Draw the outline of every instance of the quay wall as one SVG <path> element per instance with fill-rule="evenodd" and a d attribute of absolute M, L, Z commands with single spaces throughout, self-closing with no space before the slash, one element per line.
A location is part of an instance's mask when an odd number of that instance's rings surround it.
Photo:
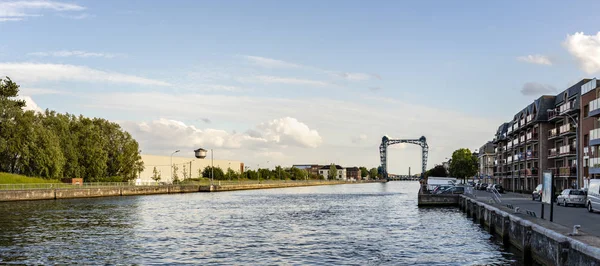
<path fill-rule="evenodd" d="M 600 238 L 584 234 L 573 236 L 568 234 L 571 230 L 566 227 L 537 218 L 526 216 L 522 213 L 516 213 L 507 208 L 492 206 L 461 194 L 458 204 L 459 208 L 475 222 L 484 225 L 493 234 L 499 235 L 505 245 L 513 245 L 522 251 L 523 261 L 527 266 L 534 261 L 544 265 L 600 265 Z"/>
<path fill-rule="evenodd" d="M 203 192 L 219 192 L 241 190 L 279 188 L 309 186 L 331 185 L 344 184 L 358 184 L 360 183 L 339 181 L 340 182 L 324 181 L 322 182 L 297 182 L 277 183 L 245 184 L 209 185 L 192 185 L 188 184 L 184 185 L 146 186 L 122 186 L 106 187 L 59 188 L 37 189 L 5 190 L 0 190 L 0 202 L 13 201 L 36 200 L 65 199 L 74 198 L 84 198 L 118 196 L 143 195 L 184 193 Z M 380 182 L 378 181 L 360 182 L 365 183 Z"/>

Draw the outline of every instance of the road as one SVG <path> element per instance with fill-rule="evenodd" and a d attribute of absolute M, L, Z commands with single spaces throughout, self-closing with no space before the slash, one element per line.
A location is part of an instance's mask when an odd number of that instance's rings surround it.
<path fill-rule="evenodd" d="M 554 209 L 553 222 L 571 228 L 575 225 L 581 225 L 580 230 L 591 235 L 600 236 L 600 212 L 589 213 L 585 207 L 565 207 L 554 204 Z M 515 207 L 519 207 L 523 214 L 527 210 L 535 212 L 538 218 L 541 217 L 541 202 L 532 200 L 531 195 L 506 192 L 508 193 L 501 194 L 502 205 L 511 204 Z M 491 193 L 484 191 L 476 191 L 477 198 L 488 203 Z M 550 213 L 550 204 L 544 204 L 544 219 L 549 221 Z"/>

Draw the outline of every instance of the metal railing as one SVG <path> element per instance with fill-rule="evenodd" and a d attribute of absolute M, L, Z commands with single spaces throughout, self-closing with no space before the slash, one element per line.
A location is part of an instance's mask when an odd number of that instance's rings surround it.
<path fill-rule="evenodd" d="M 490 191 L 492 194 L 492 198 L 494 201 L 495 202 L 499 204 L 502 202 L 501 199 L 502 196 L 501 195 L 494 186 L 490 189 Z"/>
<path fill-rule="evenodd" d="M 202 180 L 200 181 L 184 181 L 177 184 L 173 184 L 161 182 L 144 182 L 140 183 L 132 182 L 125 182 L 121 183 L 117 182 L 88 182 L 80 184 L 60 183 L 34 183 L 12 184 L 0 184 L 0 190 L 26 190 L 49 189 L 81 189 L 98 188 L 121 187 L 152 186 L 184 186 L 188 185 L 207 186 L 211 184 L 211 180 Z M 312 184 L 321 183 L 333 183 L 337 182 L 350 183 L 362 183 L 371 182 L 374 180 L 319 180 L 309 179 L 307 180 L 227 180 L 214 180 L 213 185 L 223 186 L 265 184 L 281 184 L 286 183 L 295 184 L 308 183 Z"/>

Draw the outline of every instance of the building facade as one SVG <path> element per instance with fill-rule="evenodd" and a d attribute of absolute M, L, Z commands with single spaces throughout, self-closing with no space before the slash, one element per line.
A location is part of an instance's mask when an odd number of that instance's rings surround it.
<path fill-rule="evenodd" d="M 491 140 L 478 149 L 478 176 L 483 182 L 488 183 L 493 182 L 494 176 L 495 147 L 495 145 Z"/>
<path fill-rule="evenodd" d="M 346 169 L 338 165 L 335 165 L 335 166 L 337 170 L 337 174 L 336 179 L 341 180 L 346 180 Z M 326 179 L 327 181 L 329 174 L 329 172 L 331 165 L 324 165 L 326 166 L 322 166 L 319 170 L 319 175 L 323 176 L 325 180 Z"/>
<path fill-rule="evenodd" d="M 361 180 L 361 172 L 359 168 L 357 167 L 347 167 L 346 170 L 346 178 L 349 180 L 356 181 Z"/>
<path fill-rule="evenodd" d="M 312 175 L 319 175 L 319 170 L 321 166 L 320 166 L 316 164 L 303 164 L 301 165 L 293 165 L 292 167 L 308 171 L 309 174 Z"/>
<path fill-rule="evenodd" d="M 596 138 L 600 147 L 600 130 L 594 131 L 599 128 L 600 106 L 596 99 L 600 98 L 599 82 L 595 80 L 584 79 L 556 95 L 548 95 L 542 96 L 513 116 L 511 120 L 499 126 L 493 141 L 496 146 L 495 151 L 494 170 L 495 182 L 503 184 L 506 189 L 519 192 L 530 192 L 542 181 L 543 171 L 553 172 L 556 189 L 560 190 L 571 187 L 583 187 L 585 177 L 593 176 L 593 167 L 594 163 L 598 164 L 598 171 L 600 175 L 600 161 L 594 162 L 594 154 L 598 155 L 598 148 L 594 149 L 592 138 Z M 579 182 L 577 176 L 578 172 L 580 177 Z M 576 144 L 579 137 L 579 145 Z M 577 159 L 579 153 L 579 164 Z"/>

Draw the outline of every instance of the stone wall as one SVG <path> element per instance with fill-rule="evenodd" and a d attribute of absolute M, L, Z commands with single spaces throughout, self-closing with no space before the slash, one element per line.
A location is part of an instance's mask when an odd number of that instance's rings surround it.
<path fill-rule="evenodd" d="M 36 189 L 34 190 L 16 190 L 0 191 L 0 201 L 10 201 L 31 200 L 38 200 L 51 199 L 55 199 L 55 193 L 54 189 Z"/>
<path fill-rule="evenodd" d="M 522 251 L 523 260 L 526 265 L 530 264 L 533 260 L 544 265 L 600 265 L 600 238 L 588 235 L 568 236 L 569 228 L 537 218 L 525 216 L 521 213 L 515 213 L 502 207 L 495 207 L 468 197 L 461 195 L 459 199 L 459 208 L 475 221 L 484 225 L 494 234 L 501 236 L 505 245 L 511 244 Z"/>

